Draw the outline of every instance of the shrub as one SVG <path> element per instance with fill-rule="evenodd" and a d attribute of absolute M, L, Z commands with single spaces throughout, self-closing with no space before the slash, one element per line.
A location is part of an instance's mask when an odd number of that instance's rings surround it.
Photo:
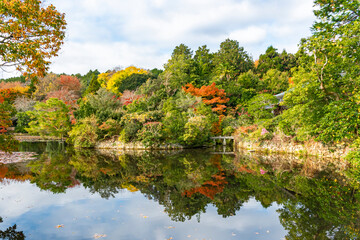
<path fill-rule="evenodd" d="M 185 130 L 185 125 L 187 121 L 187 117 L 186 114 L 176 110 L 172 110 L 174 111 L 167 112 L 163 120 L 163 127 L 164 137 L 166 141 L 166 142 L 173 143 L 183 143 L 183 137 Z"/>
<path fill-rule="evenodd" d="M 185 132 L 183 136 L 184 141 L 186 145 L 191 146 L 200 146 L 204 144 L 209 140 L 210 134 L 210 125 L 204 116 L 196 116 L 191 118 L 190 118 L 186 124 L 185 125 Z"/>
<path fill-rule="evenodd" d="M 120 134 L 119 140 L 125 142 L 125 143 L 130 142 L 136 140 L 138 131 L 141 129 L 142 125 L 141 123 L 135 120 L 131 120 L 125 124 L 123 129 Z"/>
<path fill-rule="evenodd" d="M 248 110 L 249 114 L 255 118 L 257 120 L 273 118 L 273 113 L 271 112 L 274 108 L 274 104 L 278 103 L 278 101 L 276 97 L 270 94 L 260 94 L 251 99 L 248 104 Z"/>
<path fill-rule="evenodd" d="M 274 134 L 268 131 L 263 127 L 259 127 L 257 130 L 249 134 L 249 138 L 253 140 L 258 141 L 271 140 L 273 138 Z"/>
<path fill-rule="evenodd" d="M 119 123 L 113 119 L 108 119 L 99 126 L 100 132 L 101 137 L 106 138 L 116 135 L 120 133 L 121 128 Z"/>
<path fill-rule="evenodd" d="M 29 123 L 35 119 L 27 112 L 20 112 L 16 114 L 17 122 L 17 124 L 15 128 L 15 131 L 19 133 L 27 133 L 26 128 L 29 128 Z"/>
<path fill-rule="evenodd" d="M 92 116 L 81 119 L 72 129 L 68 134 L 69 134 L 68 142 L 73 144 L 76 147 L 88 147 L 86 148 L 94 147 L 97 141 L 98 137 L 97 131 L 98 131 L 97 123 L 97 119 L 93 114 Z"/>
<path fill-rule="evenodd" d="M 235 127 L 234 129 L 232 126 L 228 126 L 224 128 L 223 131 L 223 135 L 228 136 L 232 135 L 235 131 Z"/>
<path fill-rule="evenodd" d="M 79 109 L 74 113 L 77 119 L 88 117 L 92 115 L 95 115 L 99 122 L 97 123 L 102 123 L 107 121 L 109 119 L 120 120 L 122 115 L 121 110 L 121 104 L 119 100 L 114 94 L 110 92 L 103 88 L 100 88 L 96 94 L 89 94 L 81 101 L 79 105 Z"/>
<path fill-rule="evenodd" d="M 238 120 L 235 117 L 231 116 L 227 116 L 223 118 L 221 122 L 221 127 L 223 130 L 223 135 L 228 136 L 228 135 L 232 135 L 239 126 L 240 125 Z"/>
<path fill-rule="evenodd" d="M 164 138 L 163 137 L 162 123 L 158 122 L 147 122 L 149 123 L 145 123 L 142 129 L 138 133 L 138 140 L 139 140 L 147 147 L 154 146 L 158 146 L 162 143 Z"/>
<path fill-rule="evenodd" d="M 69 108 L 65 103 L 60 100 L 55 98 L 51 98 L 44 103 L 43 102 L 35 104 L 35 111 L 31 111 L 27 112 L 35 119 L 29 123 L 29 128 L 24 129 L 31 134 L 38 134 L 42 136 L 46 135 L 53 136 L 62 137 L 67 134 L 70 129 L 70 125 Z"/>

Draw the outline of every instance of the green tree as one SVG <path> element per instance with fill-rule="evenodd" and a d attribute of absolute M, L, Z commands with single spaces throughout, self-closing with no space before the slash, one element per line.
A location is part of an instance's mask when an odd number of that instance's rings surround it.
<path fill-rule="evenodd" d="M 69 134 L 69 138 L 67 140 L 68 142 L 73 144 L 75 148 L 76 147 L 84 147 L 89 148 L 94 147 L 98 138 L 98 133 L 97 135 L 98 129 L 97 120 L 95 116 L 93 114 L 92 116 L 81 119 L 71 130 L 68 134 Z"/>
<path fill-rule="evenodd" d="M 124 79 L 123 81 L 119 82 L 116 86 L 118 90 L 118 92 L 122 93 L 126 90 L 131 90 L 129 91 L 135 90 L 144 83 L 150 78 L 150 75 L 148 74 L 132 74 Z"/>
<path fill-rule="evenodd" d="M 93 72 L 93 70 L 89 70 L 85 75 L 77 74 L 75 74 L 75 78 L 76 77 L 80 80 L 82 87 L 82 92 L 84 92 L 89 86 L 94 76 L 97 77 L 100 73 L 96 68 Z"/>
<path fill-rule="evenodd" d="M 201 146 L 205 144 L 209 139 L 210 135 L 210 129 L 211 127 L 205 116 L 194 116 L 196 117 L 189 118 L 188 122 L 184 125 L 185 131 L 183 137 L 185 144 L 191 146 Z"/>
<path fill-rule="evenodd" d="M 11 134 L 10 136 L 7 132 L 7 128 L 11 126 L 12 125 L 11 116 L 12 116 L 14 112 L 14 107 L 13 109 L 12 105 L 7 102 L 1 101 L 1 98 L 0 100 L 0 151 L 10 152 L 16 150 L 17 148 L 18 141 L 15 140 Z"/>
<path fill-rule="evenodd" d="M 38 0 L 2 0 L 0 3 L 0 57 L 1 61 L 0 68 L 13 67 L 20 71 L 22 70 L 33 75 L 43 75 L 46 71 L 50 63 L 48 59 L 57 55 L 63 42 L 65 35 L 65 29 L 66 23 L 64 19 L 65 15 L 58 12 L 52 4 L 46 7 L 42 7 L 42 1 Z"/>
<path fill-rule="evenodd" d="M 192 82 L 192 75 L 194 71 L 194 60 L 192 59 L 193 53 L 191 49 L 183 44 L 179 44 L 181 45 L 175 47 L 172 54 L 171 59 L 168 60 L 167 64 L 164 65 L 164 71 L 159 77 L 163 80 L 163 84 L 167 89 L 170 94 L 173 94 L 184 85 L 188 83 Z"/>
<path fill-rule="evenodd" d="M 228 82 L 235 79 L 242 73 L 247 71 L 253 68 L 253 63 L 252 59 L 244 49 L 243 47 L 240 47 L 238 41 L 234 40 L 227 39 L 221 43 L 219 51 L 215 54 L 214 59 L 216 78 L 224 81 Z"/>
<path fill-rule="evenodd" d="M 268 90 L 273 94 L 277 94 L 282 92 L 288 89 L 289 85 L 289 76 L 287 72 L 280 72 L 279 70 L 275 69 L 269 69 L 263 76 L 263 84 L 264 88 Z"/>
<path fill-rule="evenodd" d="M 296 66 L 296 57 L 292 54 L 287 53 L 284 49 L 280 55 L 277 51 L 277 49 L 272 46 L 269 46 L 266 51 L 265 54 L 261 54 L 258 61 L 256 69 L 256 72 L 262 76 L 271 69 L 275 69 L 281 72 L 289 72 L 292 68 Z"/>
<path fill-rule="evenodd" d="M 195 74 L 192 76 L 196 79 L 194 79 L 194 84 L 196 87 L 200 87 L 204 85 L 208 85 L 212 77 L 212 75 L 215 65 L 213 61 L 214 57 L 214 53 L 210 53 L 210 51 L 205 44 L 197 49 L 194 56 L 195 66 Z"/>
<path fill-rule="evenodd" d="M 284 105 L 289 108 L 285 113 L 283 120 L 285 125 L 294 129 L 295 124 L 300 128 L 310 136 L 317 136 L 325 131 L 328 135 L 327 141 L 339 140 L 337 132 L 339 128 L 328 128 L 326 129 L 318 126 L 325 122 L 336 122 L 339 117 L 337 105 L 353 105 L 352 101 L 358 102 L 360 77 L 360 52 L 356 50 L 358 46 L 360 31 L 360 3 L 356 0 L 348 1 L 342 0 L 338 1 L 324 0 L 316 0 L 315 5 L 319 8 L 313 12 L 319 20 L 312 26 L 313 35 L 307 39 L 303 39 L 298 53 L 299 57 L 299 66 L 293 77 L 294 87 L 284 97 Z M 358 121 L 356 117 L 350 117 L 346 121 L 352 121 L 351 125 L 356 125 Z M 336 103 L 332 108 L 327 107 Z M 355 136 L 359 132 L 355 130 Z M 334 136 L 333 140 L 330 136 Z"/>
<path fill-rule="evenodd" d="M 263 83 L 256 74 L 254 74 L 252 70 L 247 71 L 249 72 L 242 73 L 239 75 L 237 79 L 226 84 L 225 89 L 226 87 L 226 93 L 230 100 L 228 103 L 229 106 L 235 107 L 240 104 L 244 104 L 245 102 L 249 100 L 256 95 L 259 91 L 263 89 Z"/>
<path fill-rule="evenodd" d="M 104 88 L 100 88 L 95 94 L 87 94 L 86 98 L 82 99 L 79 105 L 79 109 L 74 113 L 76 118 L 79 119 L 92 116 L 90 115 L 95 115 L 99 122 L 98 123 L 100 124 L 111 118 L 115 120 L 120 120 L 122 115 L 121 110 L 121 103 L 115 94 L 109 91 Z"/>
<path fill-rule="evenodd" d="M 86 90 L 84 94 L 85 95 L 89 94 L 90 93 L 96 93 L 101 87 L 101 86 L 97 79 L 98 78 L 97 75 L 93 75 L 90 81 L 89 85 Z"/>
<path fill-rule="evenodd" d="M 30 111 L 30 116 L 35 119 L 29 123 L 29 128 L 25 129 L 31 134 L 38 134 L 42 136 L 54 136 L 63 138 L 67 133 L 70 129 L 70 122 L 69 109 L 70 107 L 60 100 L 55 98 L 51 98 L 45 102 L 37 103 L 35 106 L 35 111 Z"/>
<path fill-rule="evenodd" d="M 248 103 L 248 110 L 249 114 L 253 116 L 256 120 L 267 119 L 271 118 L 275 115 L 270 111 L 274 108 L 274 104 L 278 102 L 277 98 L 270 94 L 261 94 L 252 98 Z"/>

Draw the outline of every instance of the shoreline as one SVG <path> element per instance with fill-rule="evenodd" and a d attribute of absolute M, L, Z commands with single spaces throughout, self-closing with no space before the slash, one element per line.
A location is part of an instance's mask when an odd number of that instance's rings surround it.
<path fill-rule="evenodd" d="M 62 138 L 50 136 L 34 136 L 26 134 L 18 133 L 14 133 L 16 134 L 11 134 L 14 138 L 15 139 L 20 142 L 39 142 L 56 141 L 61 141 L 65 142 L 66 138 L 60 139 Z"/>
<path fill-rule="evenodd" d="M 234 147 L 236 151 L 241 151 L 245 150 L 255 152 L 261 152 L 267 154 L 278 154 L 303 156 L 308 157 L 312 157 L 333 159 L 344 160 L 344 157 L 353 149 L 348 146 L 344 144 L 332 145 L 325 145 L 320 142 L 318 142 L 311 140 L 303 143 L 295 142 L 288 140 L 283 140 L 275 136 L 272 140 L 265 140 L 257 142 L 248 139 L 242 138 L 238 136 L 235 139 Z"/>

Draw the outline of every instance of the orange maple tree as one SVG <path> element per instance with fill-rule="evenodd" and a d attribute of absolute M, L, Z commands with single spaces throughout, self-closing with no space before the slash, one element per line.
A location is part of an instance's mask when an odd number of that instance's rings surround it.
<path fill-rule="evenodd" d="M 212 111 L 217 113 L 219 116 L 219 121 L 216 122 L 212 124 L 211 131 L 213 135 L 221 135 L 222 132 L 221 127 L 221 123 L 224 117 L 224 113 L 226 112 L 226 106 L 225 104 L 230 100 L 226 96 L 225 90 L 217 88 L 215 83 L 210 84 L 212 85 L 206 86 L 202 86 L 201 88 L 197 88 L 195 87 L 191 84 L 187 84 L 181 88 L 186 92 L 192 94 L 190 95 L 201 97 L 203 102 L 207 105 L 209 105 L 212 107 Z"/>
<path fill-rule="evenodd" d="M 201 88 L 197 88 L 195 87 L 191 84 L 187 84 L 181 88 L 186 92 L 192 94 L 193 96 L 197 96 L 202 98 L 202 100 L 206 105 L 210 105 L 212 107 L 212 111 L 217 113 L 221 116 L 226 110 L 226 106 L 225 104 L 230 100 L 226 96 L 225 90 L 223 89 L 219 89 L 217 88 L 215 83 L 210 84 L 212 85 L 206 86 L 202 86 Z"/>
<path fill-rule="evenodd" d="M 81 89 L 81 85 L 80 81 L 77 77 L 66 75 L 62 75 L 55 80 L 55 85 L 57 85 L 59 89 L 66 89 L 70 91 L 74 91 L 75 93 L 79 94 Z"/>

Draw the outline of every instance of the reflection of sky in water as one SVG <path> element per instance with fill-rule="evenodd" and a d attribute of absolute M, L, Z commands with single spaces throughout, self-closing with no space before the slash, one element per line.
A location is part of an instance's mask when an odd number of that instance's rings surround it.
<path fill-rule="evenodd" d="M 107 234 L 106 238 L 99 239 L 146 239 L 165 240 L 171 237 L 175 240 L 190 239 L 209 240 L 222 239 L 283 239 L 286 233 L 279 222 L 276 204 L 264 210 L 261 204 L 252 199 L 242 207 L 240 211 L 235 216 L 224 218 L 218 215 L 215 207 L 208 205 L 206 213 L 201 214 L 199 223 L 194 215 L 190 221 L 180 222 L 173 222 L 163 210 L 164 208 L 156 202 L 149 200 L 140 193 L 131 193 L 125 190 L 109 200 L 103 199 L 97 194 L 91 194 L 86 189 L 79 187 L 67 190 L 66 194 L 53 194 L 39 189 L 35 186 L 26 181 L 25 183 L 13 183 L 0 185 L 0 216 L 3 217 L 4 222 L 0 224 L 0 229 L 4 231 L 7 227 L 17 224 L 17 231 L 24 231 L 27 239 L 94 239 L 94 234 Z M 64 224 L 64 228 L 55 228 L 59 224 Z"/>

